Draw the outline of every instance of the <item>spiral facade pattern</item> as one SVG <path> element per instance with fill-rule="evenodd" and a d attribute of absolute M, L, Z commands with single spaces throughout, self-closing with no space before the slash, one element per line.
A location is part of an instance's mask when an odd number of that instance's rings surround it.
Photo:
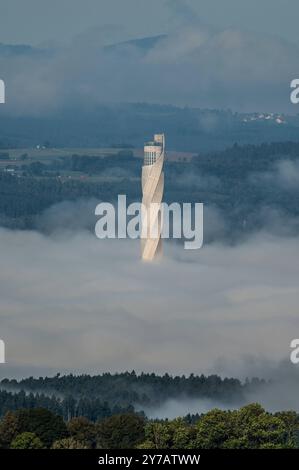
<path fill-rule="evenodd" d="M 142 199 L 141 238 L 141 256 L 144 261 L 151 261 L 162 255 L 162 241 L 161 237 L 162 225 L 162 215 L 160 210 L 164 188 L 164 179 L 163 166 L 165 154 L 165 139 L 164 134 L 156 134 L 153 141 L 145 144 L 144 149 L 144 164 L 142 168 L 142 191 L 143 195 Z"/>

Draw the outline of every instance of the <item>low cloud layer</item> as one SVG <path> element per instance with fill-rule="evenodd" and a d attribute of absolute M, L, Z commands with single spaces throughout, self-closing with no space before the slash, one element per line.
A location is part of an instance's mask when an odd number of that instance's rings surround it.
<path fill-rule="evenodd" d="M 297 258 L 299 240 L 294 238 L 279 238 L 264 234 L 256 235 L 245 243 L 233 247 L 211 244 L 196 252 L 185 252 L 182 247 L 165 244 L 165 256 L 159 264 L 144 264 L 139 261 L 139 241 L 100 241 L 88 232 L 83 232 L 45 236 L 36 232 L 19 232 L 0 229 L 1 270 L 0 283 L 1 336 L 6 341 L 7 365 L 1 367 L 1 376 L 69 370 L 91 372 L 132 370 L 179 373 L 219 372 L 223 375 L 247 376 L 249 371 L 242 362 L 246 356 L 254 358 L 257 366 L 267 360 L 274 363 L 289 357 L 291 340 L 298 335 L 296 331 L 298 320 L 298 268 Z M 251 374 L 259 367 L 252 367 Z"/>
<path fill-rule="evenodd" d="M 299 368 L 293 365 L 289 360 L 285 360 L 278 363 L 268 359 L 268 360 L 252 356 L 241 356 L 238 358 L 234 358 L 233 362 L 228 363 L 224 358 L 220 360 L 218 366 L 220 366 L 218 372 L 223 372 L 223 365 L 228 370 L 239 364 L 240 368 L 239 375 L 243 377 L 246 372 L 249 376 L 256 375 L 265 379 L 264 385 L 252 385 L 244 394 L 243 398 L 238 400 L 230 401 L 218 399 L 200 398 L 189 398 L 183 396 L 179 398 L 167 400 L 158 407 L 149 407 L 144 410 L 149 418 L 171 419 L 189 414 L 197 414 L 205 413 L 214 408 L 226 410 L 238 409 L 241 406 L 256 402 L 261 404 L 267 411 L 274 412 L 285 410 L 294 410 L 299 412 L 299 401 L 298 397 L 299 383 Z"/>
<path fill-rule="evenodd" d="M 297 77 L 298 47 L 277 37 L 247 32 L 235 29 L 215 29 L 204 26 L 197 20 L 165 36 L 161 36 L 151 43 L 133 42 L 124 43 L 114 47 L 103 46 L 102 35 L 94 31 L 82 35 L 74 40 L 70 46 L 34 53 L 0 56 L 0 70 L 7 84 L 7 100 L 6 111 L 15 114 L 47 114 L 78 105 L 83 109 L 105 102 L 148 102 L 216 108 L 230 108 L 243 111 L 267 110 L 280 112 L 294 110 L 290 103 L 290 80 Z"/>
<path fill-rule="evenodd" d="M 285 159 L 277 162 L 273 165 L 272 169 L 266 172 L 262 173 L 258 173 L 251 176 L 252 181 L 259 185 L 277 187 L 285 191 L 290 192 L 297 192 L 299 187 L 299 160 L 291 160 Z"/>
<path fill-rule="evenodd" d="M 232 409 L 235 407 L 232 405 L 228 406 L 218 401 L 209 399 L 174 399 L 168 400 L 159 407 L 155 408 L 145 408 L 144 411 L 149 419 L 174 419 L 178 417 L 186 416 L 189 414 L 194 415 L 198 414 L 205 413 L 214 408 L 223 409 Z"/>

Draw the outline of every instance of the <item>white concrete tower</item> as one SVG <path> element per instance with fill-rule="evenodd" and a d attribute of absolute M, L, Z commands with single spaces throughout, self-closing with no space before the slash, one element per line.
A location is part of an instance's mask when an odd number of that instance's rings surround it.
<path fill-rule="evenodd" d="M 142 190 L 143 196 L 142 200 L 143 208 L 142 214 L 141 247 L 141 256 L 144 261 L 151 261 L 162 253 L 162 242 L 161 238 L 162 222 L 162 215 L 159 209 L 162 201 L 164 186 L 164 178 L 163 167 L 165 152 L 165 139 L 164 134 L 154 134 L 154 140 L 145 144 L 144 149 L 144 164 L 142 168 Z"/>

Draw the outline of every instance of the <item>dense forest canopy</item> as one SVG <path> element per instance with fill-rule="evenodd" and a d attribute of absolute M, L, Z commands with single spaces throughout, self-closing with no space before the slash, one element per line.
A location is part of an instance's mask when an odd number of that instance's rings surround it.
<path fill-rule="evenodd" d="M 208 215 L 213 212 L 222 223 L 222 229 L 216 236 L 233 240 L 243 235 L 263 228 L 269 223 L 287 227 L 287 220 L 293 218 L 290 229 L 298 234 L 299 196 L 299 143 L 290 142 L 240 146 L 236 144 L 225 150 L 212 153 L 202 153 L 193 157 L 192 161 L 165 161 L 165 202 L 203 202 Z M 90 200 L 115 202 L 119 194 L 126 194 L 128 202 L 139 201 L 141 197 L 140 179 L 142 160 L 133 156 L 131 149 L 115 151 L 113 155 L 101 157 L 78 155 L 62 158 L 57 157 L 49 162 L 30 161 L 30 156 L 21 155 L 19 161 L 13 163 L 15 171 L 11 172 L 3 166 L 0 172 L 0 225 L 12 228 L 30 229 L 41 228 L 38 224 L 39 216 L 50 207 L 65 201 L 86 201 Z M 90 211 L 90 229 L 93 230 L 95 222 L 94 212 Z M 207 233 L 206 240 L 213 239 L 213 233 Z M 205 225 L 209 228 L 209 220 L 207 216 Z"/>
<path fill-rule="evenodd" d="M 18 381 L 14 379 L 5 379 L 1 380 L 0 405 L 0 414 L 4 414 L 8 410 L 35 407 L 44 407 L 56 412 L 65 417 L 70 413 L 73 416 L 85 416 L 93 420 L 112 415 L 122 410 L 134 409 L 137 405 L 138 409 L 157 406 L 170 399 L 190 398 L 194 399 L 207 398 L 221 401 L 228 404 L 237 403 L 243 404 L 245 394 L 252 390 L 265 385 L 264 380 L 254 379 L 241 383 L 238 379 L 230 378 L 222 378 L 216 375 L 206 376 L 202 375 L 178 376 L 149 374 L 143 373 L 139 375 L 135 371 L 116 374 L 106 373 L 94 376 L 86 375 L 70 375 L 36 378 L 32 377 Z"/>
<path fill-rule="evenodd" d="M 247 380 L 243 383 L 236 379 L 230 378 L 223 379 L 216 375 L 206 376 L 202 375 L 174 376 L 167 374 L 160 376 L 153 373 L 142 373 L 138 375 L 134 371 L 114 374 L 106 373 L 94 376 L 86 375 L 57 375 L 53 377 L 26 378 L 19 381 L 6 379 L 1 380 L 0 403 L 0 448 L 103 448 L 107 449 L 120 448 L 162 449 L 173 448 L 293 448 L 298 446 L 299 418 L 295 411 L 283 411 L 271 414 L 257 404 L 250 404 L 235 410 L 236 401 L 242 402 L 245 393 L 265 386 L 265 381 L 256 379 Z M 206 413 L 201 412 L 172 420 L 164 419 L 148 419 L 141 407 L 156 406 L 172 398 L 199 398 L 208 397 L 226 402 L 227 410 L 213 409 Z M 133 408 L 138 404 L 138 411 Z"/>
<path fill-rule="evenodd" d="M 171 420 L 148 420 L 144 417 L 133 412 L 116 414 L 93 422 L 82 416 L 70 418 L 66 420 L 44 408 L 30 409 L 23 409 L 13 412 L 7 412 L 0 422 L 0 448 L 25 449 L 38 449 L 42 448 L 63 449 L 129 449 L 133 448 L 145 449 L 265 449 L 298 448 L 298 435 L 299 419 L 295 412 L 286 411 L 273 414 L 267 412 L 258 404 L 253 403 L 237 410 L 225 411 L 214 409 L 205 414 L 201 414 L 193 421 L 182 418 Z"/>
<path fill-rule="evenodd" d="M 0 385 L 0 447 L 27 448 L 51 447 L 56 448 L 113 448 L 117 446 L 147 448 L 265 448 L 285 448 L 298 446 L 298 415 L 294 412 L 269 413 L 257 405 L 249 405 L 234 411 L 212 410 L 204 415 L 199 412 L 174 421 L 150 420 L 146 418 L 146 410 L 160 405 L 171 399 L 211 399 L 225 403 L 227 408 L 244 405 L 246 394 L 269 385 L 262 380 L 254 379 L 243 382 L 233 378 L 222 378 L 216 375 L 164 376 L 146 373 L 137 374 L 133 372 L 95 375 L 70 375 L 13 380 L 3 379 Z M 234 145 L 228 149 L 195 155 L 191 160 L 165 161 L 165 202 L 203 202 L 207 211 L 214 210 L 218 219 L 225 219 L 225 230 L 217 233 L 217 237 L 233 240 L 243 235 L 270 226 L 269 214 L 289 233 L 299 234 L 299 142 L 277 142 L 258 145 Z M 141 200 L 140 179 L 142 160 L 134 156 L 130 148 L 115 151 L 112 155 L 92 156 L 78 153 L 68 157 L 55 156 L 51 161 L 42 161 L 30 158 L 30 149 L 16 160 L 9 159 L 11 150 L 4 147 L 0 154 L 0 225 L 9 228 L 46 230 L 39 219 L 48 210 L 65 202 L 75 203 L 92 200 L 89 229 L 94 229 L 94 204 L 103 200 L 115 202 L 118 194 L 126 194 L 128 202 Z M 47 428 L 47 422 L 52 422 L 51 429 Z"/>
<path fill-rule="evenodd" d="M 18 148 L 35 146 L 49 140 L 54 147 L 107 147 L 114 143 L 129 143 L 140 147 L 149 135 L 162 130 L 167 134 L 167 148 L 194 152 L 219 150 L 232 145 L 234 142 L 259 144 L 263 142 L 298 140 L 299 115 L 285 115 L 269 113 L 237 113 L 230 110 L 206 109 L 144 103 L 129 103 L 115 104 L 89 106 L 85 109 L 74 104 L 70 108 L 44 116 L 19 116 L 15 117 L 5 112 L 5 108 L 0 109 L 0 149 L 10 147 Z"/>

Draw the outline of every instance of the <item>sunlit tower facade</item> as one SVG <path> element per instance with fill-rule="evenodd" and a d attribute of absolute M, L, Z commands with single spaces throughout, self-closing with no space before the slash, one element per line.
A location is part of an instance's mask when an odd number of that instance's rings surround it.
<path fill-rule="evenodd" d="M 142 169 L 142 205 L 143 209 L 142 214 L 141 247 L 141 256 L 144 261 L 151 261 L 162 255 L 162 241 L 161 237 L 162 227 L 162 216 L 160 208 L 163 196 L 164 186 L 164 178 L 163 167 L 165 155 L 165 138 L 164 134 L 154 134 L 154 140 L 144 144 L 144 163 Z"/>

